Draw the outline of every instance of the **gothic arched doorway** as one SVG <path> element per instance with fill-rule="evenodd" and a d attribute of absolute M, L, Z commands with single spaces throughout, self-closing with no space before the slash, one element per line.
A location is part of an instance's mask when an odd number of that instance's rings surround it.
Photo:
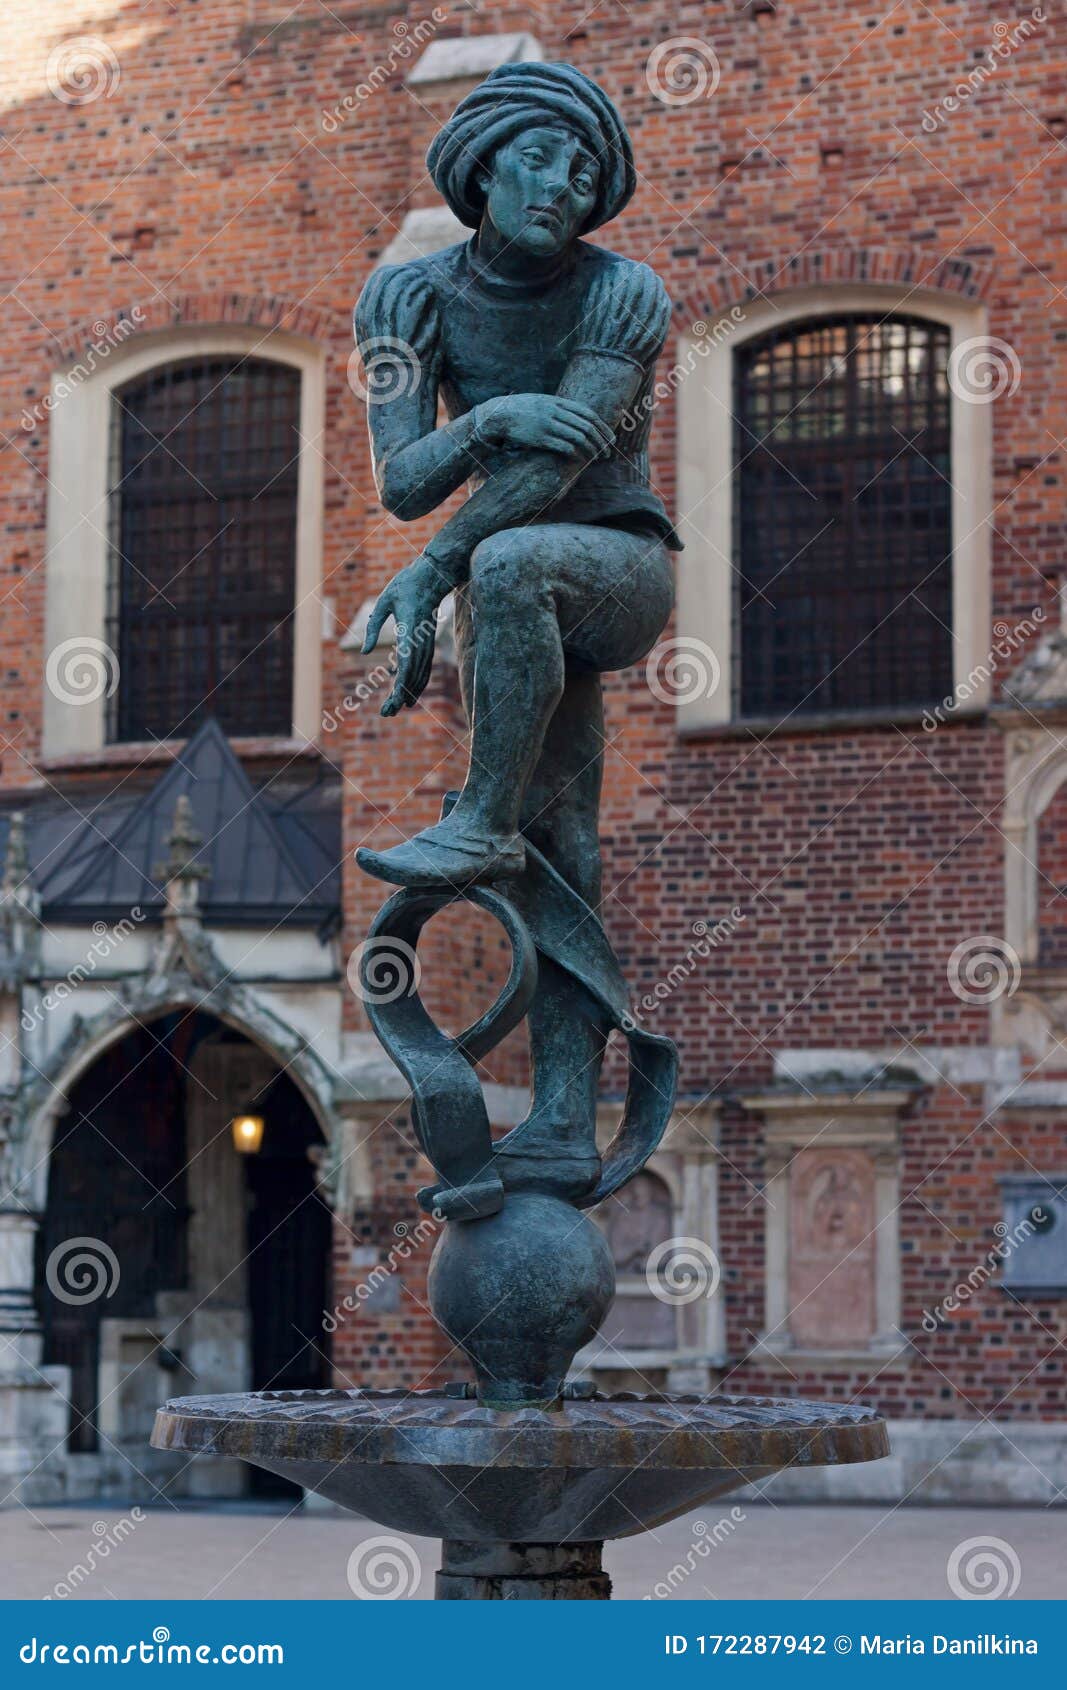
<path fill-rule="evenodd" d="M 180 1465 L 146 1447 L 154 1411 L 162 1397 L 189 1392 L 315 1387 L 328 1383 L 329 1365 L 322 1317 L 329 1300 L 330 1212 L 317 1192 L 315 1163 L 325 1139 L 311 1109 L 295 1083 L 258 1045 L 208 1014 L 179 1011 L 132 1030 L 109 1048 L 71 1089 L 69 1110 L 56 1125 L 36 1277 L 47 1361 L 72 1370 L 68 1449 L 96 1469 L 101 1488 L 130 1490 L 167 1483 L 180 1493 L 234 1495 L 246 1489 L 251 1471 L 236 1463 Z M 262 1146 L 248 1155 L 236 1150 L 229 1123 L 242 1112 L 263 1117 Z"/>

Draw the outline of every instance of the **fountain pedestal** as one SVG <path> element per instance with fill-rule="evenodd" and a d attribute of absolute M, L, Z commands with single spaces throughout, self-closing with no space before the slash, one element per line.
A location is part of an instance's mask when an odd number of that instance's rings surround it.
<path fill-rule="evenodd" d="M 438 1600 L 608 1600 L 612 1595 L 611 1581 L 602 1568 L 602 1542 L 555 1545 L 498 1543 L 482 1544 L 445 1539 L 442 1546 L 442 1565 L 436 1576 L 435 1595 Z"/>
<path fill-rule="evenodd" d="M 444 1539 L 438 1599 L 606 1599 L 611 1586 L 599 1563 L 603 1541 L 633 1535 L 789 1466 L 841 1464 L 880 1458 L 889 1452 L 885 1421 L 873 1410 L 857 1405 L 725 1396 L 595 1396 L 565 1399 L 559 1408 L 493 1409 L 453 1391 L 282 1391 L 173 1400 L 158 1411 L 151 1443 L 158 1448 L 242 1458 L 294 1482 L 394 1531 Z"/>

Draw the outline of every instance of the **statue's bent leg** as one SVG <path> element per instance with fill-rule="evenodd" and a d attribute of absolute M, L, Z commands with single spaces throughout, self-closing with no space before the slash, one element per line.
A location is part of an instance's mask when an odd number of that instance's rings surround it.
<path fill-rule="evenodd" d="M 548 523 L 503 530 L 475 548 L 465 597 L 472 621 L 474 665 L 470 761 L 466 782 L 456 806 L 442 822 L 386 853 L 360 852 L 360 862 L 371 872 L 401 884 L 462 885 L 520 872 L 524 861 L 519 817 L 552 720 L 561 699 L 568 666 L 601 671 L 623 668 L 646 654 L 669 615 L 672 593 L 670 567 L 660 541 L 617 528 Z"/>
<path fill-rule="evenodd" d="M 670 566 L 662 543 L 655 537 L 594 525 L 548 523 L 503 531 L 475 548 L 469 586 L 475 646 L 470 772 L 457 809 L 491 834 L 515 834 L 533 776 L 544 755 L 567 756 L 563 743 L 568 729 L 561 725 L 552 754 L 545 737 L 562 698 L 566 673 L 585 668 L 598 673 L 624 668 L 647 654 L 670 614 L 673 593 Z M 538 777 L 547 794 L 554 790 L 550 771 Z"/>

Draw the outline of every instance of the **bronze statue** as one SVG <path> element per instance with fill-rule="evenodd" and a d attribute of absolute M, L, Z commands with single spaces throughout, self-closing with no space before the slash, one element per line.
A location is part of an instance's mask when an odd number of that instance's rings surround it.
<path fill-rule="evenodd" d="M 629 1022 L 621 984 L 593 912 L 601 895 L 598 814 L 603 758 L 601 674 L 637 662 L 651 650 L 671 611 L 673 586 L 668 551 L 680 543 L 649 478 L 647 449 L 654 365 L 667 333 L 671 305 L 653 271 L 582 238 L 621 211 L 636 186 L 631 144 L 615 105 L 585 75 L 568 65 L 528 63 L 501 67 L 462 102 L 429 149 L 428 167 L 445 200 L 475 234 L 467 244 L 374 273 L 355 308 L 356 337 L 367 369 L 376 482 L 385 507 L 405 520 L 424 516 L 467 480 L 474 490 L 419 557 L 394 577 L 373 607 L 364 650 L 372 651 L 388 616 L 396 619 L 398 664 L 384 716 L 416 703 L 430 676 L 437 605 L 454 590 L 463 698 L 471 728 L 469 771 L 461 794 L 439 823 L 391 850 L 356 853 L 365 871 L 401 886 L 450 893 L 496 881 L 527 918 L 538 949 L 538 982 L 529 1011 L 535 1089 L 530 1117 L 495 1150 L 488 1203 L 499 1207 L 499 1187 L 551 1191 L 577 1202 L 604 1195 L 594 1133 L 598 1079 L 608 1028 Z M 596 949 L 601 978 L 591 983 L 541 940 L 530 866 L 534 853 L 570 892 L 571 950 Z M 657 1084 L 673 1087 L 665 1040 L 658 1040 Z M 439 393 L 451 420 L 436 427 Z M 566 895 L 554 878 L 550 890 L 560 904 Z"/>

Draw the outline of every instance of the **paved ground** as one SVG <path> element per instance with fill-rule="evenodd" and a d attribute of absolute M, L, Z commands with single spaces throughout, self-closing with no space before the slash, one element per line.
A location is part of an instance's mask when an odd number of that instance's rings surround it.
<path fill-rule="evenodd" d="M 1018 1569 L 1017 1598 L 1061 1599 L 1067 1595 L 1067 1510 L 874 1508 L 749 1505 L 742 1509 L 719 1503 L 641 1538 L 609 1546 L 605 1559 L 618 1597 L 687 1599 L 781 1597 L 930 1599 L 950 1596 L 949 1565 L 955 1551 L 957 1583 L 978 1582 L 1007 1594 Z M 85 1507 L 12 1508 L 0 1514 L 0 1597 L 159 1598 L 353 1598 L 354 1590 L 377 1596 L 389 1590 L 418 1599 L 431 1598 L 438 1546 L 425 1539 L 401 1540 L 352 1518 L 240 1507 L 144 1510 L 140 1519 L 112 1503 Z"/>

